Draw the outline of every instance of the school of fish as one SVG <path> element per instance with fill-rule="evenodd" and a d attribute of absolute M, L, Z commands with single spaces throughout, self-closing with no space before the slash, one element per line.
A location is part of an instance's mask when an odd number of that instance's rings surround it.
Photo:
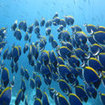
<path fill-rule="evenodd" d="M 33 96 L 34 100 L 31 105 L 50 105 L 49 96 L 51 97 L 54 102 L 54 105 L 82 105 L 88 102 L 89 98 L 93 98 L 93 101 L 99 95 L 101 101 L 103 105 L 105 105 L 105 94 L 98 90 L 101 84 L 104 88 L 105 86 L 105 26 L 96 26 L 92 24 L 84 24 L 87 34 L 83 31 L 81 27 L 77 25 L 75 25 L 75 21 L 73 16 L 64 16 L 63 18 L 59 18 L 57 11 L 50 20 L 47 20 L 43 17 L 40 22 L 36 19 L 34 23 L 28 26 L 26 21 L 22 21 L 18 22 L 17 19 L 11 27 L 11 30 L 15 39 L 19 41 L 23 38 L 26 43 L 22 50 L 21 45 L 17 45 L 13 44 L 11 48 L 6 48 L 5 52 L 3 50 L 7 44 L 8 44 L 6 40 L 7 29 L 8 28 L 4 27 L 0 29 L 0 55 L 2 59 L 0 62 L 0 105 L 10 105 L 11 100 L 12 96 L 12 90 L 15 86 L 15 76 L 12 77 L 12 81 L 10 81 L 10 73 L 14 73 L 20 72 L 21 77 L 20 80 L 21 86 L 16 92 L 17 94 L 14 105 L 20 105 L 21 100 L 26 105 L 30 105 L 26 93 L 27 89 L 26 87 L 26 83 L 29 82 L 29 87 L 35 91 L 35 95 Z M 34 68 L 31 72 L 34 74 L 31 77 L 28 70 L 25 66 L 19 66 L 19 59 L 22 53 L 27 55 L 28 63 L 30 65 Z M 65 96 L 59 92 L 51 86 L 53 80 L 56 84 L 65 95 Z M 31 39 L 32 33 L 36 34 L 37 41 L 32 43 Z M 56 30 L 59 36 L 52 35 L 52 27 L 57 28 Z M 11 69 L 9 70 L 5 65 L 5 60 L 9 60 Z M 43 82 L 45 83 L 49 93 L 41 89 Z M 41 30 L 42 26 L 46 28 L 45 35 L 41 35 Z M 51 47 L 51 51 L 46 49 L 47 43 Z M 26 34 L 22 36 L 22 30 Z M 54 38 L 57 37 L 58 41 Z M 69 32 L 70 29 L 72 33 Z M 80 79 L 82 81 L 81 85 Z M 40 78 L 43 77 L 43 81 L 42 78 Z"/>

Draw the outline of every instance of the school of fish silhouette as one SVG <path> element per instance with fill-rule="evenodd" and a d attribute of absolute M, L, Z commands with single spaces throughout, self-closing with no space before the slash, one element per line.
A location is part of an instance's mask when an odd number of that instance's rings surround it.
<path fill-rule="evenodd" d="M 87 103 L 90 98 L 96 99 L 99 94 L 99 96 L 103 105 L 105 105 L 105 93 L 97 92 L 101 84 L 104 88 L 105 86 L 105 26 L 96 26 L 92 24 L 84 24 L 85 30 L 83 31 L 79 25 L 75 25 L 74 16 L 64 16 L 61 20 L 57 12 L 56 12 L 53 17 L 49 20 L 45 20 L 45 18 L 40 19 L 40 23 L 37 19 L 32 25 L 28 26 L 26 21 L 22 21 L 18 23 L 17 19 L 12 26 L 11 24 L 11 30 L 16 41 L 21 41 L 23 37 L 22 32 L 26 33 L 23 40 L 26 42 L 23 49 L 22 49 L 21 45 L 15 45 L 15 42 L 9 49 L 4 47 L 8 45 L 8 41 L 6 41 L 7 28 L 4 27 L 0 29 L 0 52 L 1 56 L 0 67 L 0 105 L 10 105 L 11 100 L 12 96 L 12 90 L 15 86 L 15 78 L 17 77 L 12 75 L 12 82 L 10 79 L 10 73 L 13 74 L 13 73 L 17 74 L 19 71 L 21 76 L 20 81 L 21 86 L 20 87 L 15 100 L 14 105 L 19 105 L 23 101 L 25 105 L 29 105 L 28 100 L 26 93 L 28 84 L 31 89 L 33 89 L 36 91 L 34 97 L 33 95 L 34 100 L 32 105 L 50 105 L 49 97 L 54 101 L 54 105 L 83 105 L 83 103 Z M 28 58 L 28 62 L 27 64 L 33 67 L 32 75 L 31 77 L 27 67 L 21 66 L 19 70 L 19 59 L 21 56 L 21 54 L 26 54 L 26 58 Z M 57 89 L 53 88 L 52 82 L 57 83 L 56 87 L 59 87 L 62 92 L 61 94 Z M 56 34 L 57 39 L 56 41 L 52 31 L 52 27 L 56 28 L 57 36 Z M 5 60 L 10 60 L 10 71 L 5 65 Z M 42 90 L 41 87 L 43 82 L 47 88 L 48 92 Z M 32 42 L 32 33 L 36 34 L 36 42 Z M 41 35 L 41 28 L 45 26 L 45 35 Z M 46 47 L 47 43 L 52 50 L 47 50 Z M 29 84 L 26 83 L 29 82 Z"/>

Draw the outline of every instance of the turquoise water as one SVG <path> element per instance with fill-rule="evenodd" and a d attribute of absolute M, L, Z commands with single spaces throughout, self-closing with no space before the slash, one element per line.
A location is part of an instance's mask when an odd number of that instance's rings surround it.
<path fill-rule="evenodd" d="M 105 26 L 105 13 L 104 15 L 105 7 L 105 1 L 103 0 L 0 0 L 0 28 L 5 27 L 7 27 L 7 33 L 6 38 L 7 44 L 3 51 L 7 48 L 11 48 L 12 44 L 15 43 L 15 45 L 21 45 L 22 49 L 23 49 L 25 43 L 24 38 L 20 41 L 18 41 L 14 38 L 13 33 L 14 32 L 10 30 L 11 26 L 14 22 L 16 19 L 19 22 L 23 20 L 26 20 L 27 24 L 30 25 L 37 19 L 39 22 L 43 16 L 45 19 L 46 20 L 52 19 L 52 18 L 57 11 L 58 13 L 60 18 L 62 18 L 66 15 L 70 15 L 74 17 L 75 21 L 74 25 L 78 25 L 86 32 L 84 26 L 83 28 L 83 24 L 93 24 L 97 26 L 99 25 L 101 26 Z M 9 105 L 14 105 L 14 102 L 17 94 L 20 87 L 21 79 L 20 72 L 16 73 L 18 74 L 11 74 L 10 72 L 10 76 L 15 75 L 16 77 L 15 86 L 12 91 L 12 97 L 11 104 Z M 28 64 L 27 53 L 25 54 L 22 53 L 18 63 L 19 65 L 19 70 L 22 65 L 29 70 L 30 76 L 32 75 L 33 67 L 32 67 Z M 29 85 L 29 81 L 27 81 L 27 89 L 26 93 L 28 97 L 29 105 L 33 105 L 34 99 L 33 100 L 33 96 L 35 93 L 35 88 L 34 90 L 30 89 Z M 97 97 L 94 101 L 94 99 L 88 99 L 90 100 L 86 103 L 82 103 L 85 105 L 102 105 L 101 101 L 100 100 L 98 95 Z M 53 34 L 55 39 L 57 40 L 57 33 L 55 27 L 52 26 L 52 34 Z M 10 71 L 10 61 L 6 60 L 5 61 L 5 65 Z M 53 82 L 51 87 L 55 87 L 59 92 L 59 89 L 58 84 L 57 84 Z M 37 40 L 37 39 L 33 31 L 32 38 L 32 42 L 38 41 Z M 41 29 L 41 34 L 45 36 L 45 27 L 44 27 L 42 28 Z M 47 50 L 52 50 L 52 48 L 48 46 L 51 45 L 48 43 L 46 47 Z M 54 103 L 50 96 L 48 97 L 51 104 L 52 105 L 54 105 Z M 43 83 L 42 91 L 45 87 L 46 92 L 48 93 L 46 85 Z M 104 91 L 105 91 L 104 87 L 102 86 L 101 85 L 99 90 Z M 25 33 L 23 31 L 22 34 L 24 37 Z M 21 101 L 20 105 L 24 105 L 24 101 L 23 104 Z M 68 27 L 68 29 L 71 33 L 70 27 Z M 63 95 L 65 94 L 60 91 Z"/>

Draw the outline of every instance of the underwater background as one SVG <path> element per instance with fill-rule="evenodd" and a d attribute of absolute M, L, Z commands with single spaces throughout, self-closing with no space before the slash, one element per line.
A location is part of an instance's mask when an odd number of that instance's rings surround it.
<path fill-rule="evenodd" d="M 11 47 L 15 42 L 15 45 L 20 45 L 23 50 L 23 48 L 26 42 L 25 43 L 24 38 L 20 41 L 16 40 L 13 35 L 13 31 L 11 31 L 11 26 L 14 22 L 16 19 L 19 22 L 23 20 L 25 20 L 27 23 L 29 25 L 35 22 L 35 20 L 36 18 L 39 22 L 43 16 L 46 19 L 44 20 L 48 20 L 52 18 L 57 11 L 58 13 L 60 18 L 62 18 L 66 15 L 68 15 L 73 16 L 75 21 L 74 25 L 79 25 L 83 30 L 86 34 L 87 33 L 84 26 L 83 28 L 84 23 L 85 24 L 93 24 L 97 26 L 99 25 L 101 26 L 105 26 L 105 1 L 103 0 L 0 0 L 0 28 L 5 27 L 7 27 L 7 31 L 6 38 L 7 43 L 3 51 L 7 48 L 11 48 Z M 19 70 L 18 72 L 13 74 L 10 71 L 10 80 L 12 80 L 11 76 L 15 75 L 16 79 L 15 82 L 15 86 L 12 91 L 12 99 L 10 105 L 14 105 L 16 96 L 19 90 L 21 82 L 21 76 Z M 20 57 L 18 62 L 19 68 L 20 70 L 21 66 L 22 66 L 28 69 L 30 76 L 32 75 L 33 71 L 34 68 L 30 65 L 29 65 L 27 57 L 27 53 L 25 54 L 22 53 L 21 57 Z M 35 95 L 35 89 L 31 89 L 29 85 L 29 84 L 28 80 L 26 83 L 27 85 L 27 89 L 26 93 L 28 98 L 29 105 L 33 105 L 34 100 L 33 95 Z M 87 103 L 84 103 L 83 101 L 83 105 L 102 105 L 101 101 L 100 100 L 98 95 L 96 99 L 89 99 Z M 50 104 L 51 105 L 55 105 L 54 102 L 49 95 L 47 87 L 44 82 L 43 83 L 41 89 L 47 92 Z M 58 91 L 59 91 L 68 99 L 62 91 L 60 91 L 58 84 L 53 81 L 54 82 L 50 85 L 54 88 Z M 52 28 L 52 34 L 53 34 L 56 41 L 58 41 L 57 36 L 56 26 L 50 28 Z M 5 60 L 5 66 L 11 71 L 10 62 L 9 60 Z M 31 43 L 32 42 L 38 41 L 37 40 L 35 33 L 32 33 Z M 47 36 L 45 34 L 45 27 L 42 27 L 41 29 L 41 33 L 43 36 Z M 48 42 L 45 49 L 48 50 L 52 50 L 52 46 L 51 48 L 49 42 Z M 98 91 L 105 92 L 105 88 L 102 85 L 98 90 Z M 71 30 L 69 30 L 70 27 L 68 25 L 68 29 L 70 33 L 71 33 Z M 21 102 L 20 105 L 24 105 L 24 102 Z M 25 33 L 23 31 L 22 34 L 24 36 Z M 43 77 L 42 80 L 43 81 Z"/>

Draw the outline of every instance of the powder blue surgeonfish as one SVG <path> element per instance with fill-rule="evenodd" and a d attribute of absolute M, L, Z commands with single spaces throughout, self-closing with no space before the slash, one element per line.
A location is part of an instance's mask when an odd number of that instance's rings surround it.
<path fill-rule="evenodd" d="M 77 96 L 81 99 L 81 101 L 87 102 L 88 101 L 88 97 L 86 92 L 82 86 L 76 86 L 75 88 L 75 92 Z"/>
<path fill-rule="evenodd" d="M 83 25 L 86 27 L 86 30 L 90 35 L 91 31 L 96 32 L 97 31 L 97 27 L 96 29 L 95 25 L 91 24 L 87 24 Z"/>
<path fill-rule="evenodd" d="M 79 67 L 80 65 L 80 63 L 79 58 L 74 55 L 70 55 L 72 56 L 68 59 L 69 64 L 73 67 Z"/>
<path fill-rule="evenodd" d="M 72 32 L 73 33 L 78 32 L 76 31 L 81 31 L 83 30 L 79 27 L 81 26 L 75 25 L 73 26 L 71 26 Z"/>
<path fill-rule="evenodd" d="M 51 33 L 49 36 L 49 43 L 52 43 L 54 39 L 54 37 Z"/>
<path fill-rule="evenodd" d="M 12 50 L 11 54 L 12 52 L 12 57 L 15 63 L 18 61 L 21 53 L 21 51 L 18 46 L 13 46 Z"/>
<path fill-rule="evenodd" d="M 46 29 L 46 34 L 48 37 L 51 33 L 51 28 L 49 27 L 47 28 Z"/>
<path fill-rule="evenodd" d="M 40 88 L 42 84 L 41 78 L 38 74 L 35 79 L 35 86 L 36 88 Z"/>
<path fill-rule="evenodd" d="M 41 72 L 43 76 L 48 76 L 49 75 L 50 77 L 51 71 L 50 66 L 48 65 L 42 65 L 40 69 L 41 69 Z"/>
<path fill-rule="evenodd" d="M 72 93 L 71 87 L 69 85 L 65 80 L 61 79 L 59 81 L 58 79 L 59 86 L 62 91 L 67 95 L 71 93 Z"/>
<path fill-rule="evenodd" d="M 7 86 L 9 82 L 9 71 L 6 67 L 2 69 L 1 78 L 1 83 L 2 83 L 4 87 L 8 87 Z"/>
<path fill-rule="evenodd" d="M 56 94 L 57 96 L 58 105 L 69 105 L 69 104 L 68 100 L 61 94 L 60 93 Z"/>
<path fill-rule="evenodd" d="M 73 25 L 74 23 L 74 17 L 72 16 L 64 16 L 65 18 L 65 22 L 66 20 L 67 25 Z"/>
<path fill-rule="evenodd" d="M 68 97 L 69 97 L 69 101 L 70 105 L 83 105 L 80 99 L 76 94 L 72 93 L 70 93 Z"/>
<path fill-rule="evenodd" d="M 64 30 L 60 32 L 58 36 L 58 39 L 61 41 L 69 42 L 70 40 L 70 35 L 69 31 L 65 30 Z"/>
<path fill-rule="evenodd" d="M 20 90 L 21 88 L 24 93 L 26 90 L 26 84 L 24 79 L 22 79 L 21 82 Z"/>
<path fill-rule="evenodd" d="M 6 59 L 8 55 L 9 49 L 8 48 L 4 51 L 3 56 L 4 61 Z"/>
<path fill-rule="evenodd" d="M 33 90 L 35 86 L 35 80 L 32 78 L 30 78 L 30 86 Z"/>
<path fill-rule="evenodd" d="M 103 68 L 102 65 L 98 60 L 98 59 L 91 57 L 88 61 L 88 65 L 97 71 L 97 72 L 102 71 Z"/>
<path fill-rule="evenodd" d="M 93 37 L 97 43 L 102 44 L 104 45 L 105 43 L 105 31 L 96 31 L 98 32 L 94 32 L 92 33 Z"/>
<path fill-rule="evenodd" d="M 47 93 L 45 92 L 43 92 L 42 99 L 42 105 L 50 105 L 50 104 Z"/>
<path fill-rule="evenodd" d="M 53 40 L 51 43 L 52 48 L 57 48 L 58 44 L 56 40 Z"/>
<path fill-rule="evenodd" d="M 94 56 L 96 56 L 100 53 L 104 51 L 103 47 L 100 45 L 96 43 L 94 45 L 93 43 L 90 47 L 90 50 Z"/>
<path fill-rule="evenodd" d="M 71 53 L 71 50 L 66 47 L 67 46 L 62 46 L 62 48 L 61 46 L 59 50 L 58 48 L 58 52 L 63 59 L 67 59 L 65 58 L 70 57 Z"/>
<path fill-rule="evenodd" d="M 29 73 L 27 69 L 24 69 L 24 76 L 26 79 L 27 81 L 29 78 Z"/>
<path fill-rule="evenodd" d="M 78 45 L 83 44 L 85 44 L 87 41 L 87 35 L 82 31 L 78 31 L 75 33 L 75 37 L 74 37 Z"/>
<path fill-rule="evenodd" d="M 71 72 L 69 68 L 65 65 L 59 65 L 58 67 L 58 71 L 60 76 L 66 79 L 68 75 L 69 76 L 71 73 Z"/>
<path fill-rule="evenodd" d="M 52 20 L 48 20 L 45 25 L 45 27 L 49 27 L 52 26 Z"/>
<path fill-rule="evenodd" d="M 36 26 L 34 27 L 39 26 L 39 23 L 37 19 L 36 18 L 34 25 Z"/>
<path fill-rule="evenodd" d="M 19 28 L 20 29 L 24 31 L 25 33 L 27 30 L 27 25 L 26 21 L 21 21 L 18 26 Z"/>
<path fill-rule="evenodd" d="M 21 40 L 22 39 L 22 35 L 20 29 L 16 29 L 14 33 L 14 37 L 15 36 L 17 40 Z"/>
<path fill-rule="evenodd" d="M 97 72 L 92 68 L 88 66 L 86 66 L 83 71 L 83 76 L 85 80 L 88 84 L 93 84 L 95 87 L 96 88 L 98 89 L 100 85 L 101 81 L 99 77 Z"/>
<path fill-rule="evenodd" d="M 8 87 L 4 89 L 0 95 L 0 105 L 10 105 L 11 100 L 11 96 L 12 88 L 10 87 Z"/>
<path fill-rule="evenodd" d="M 25 37 L 24 35 L 24 40 L 27 41 L 29 40 L 29 36 L 27 31 Z"/>
<path fill-rule="evenodd" d="M 45 18 L 42 18 L 40 24 L 41 27 L 44 26 L 45 22 Z"/>
<path fill-rule="evenodd" d="M 62 57 L 58 56 L 57 59 L 58 64 L 60 65 L 64 65 L 64 59 Z"/>
<path fill-rule="evenodd" d="M 40 99 L 39 98 L 35 98 L 34 104 L 32 105 L 43 105 Z"/>
<path fill-rule="evenodd" d="M 29 26 L 27 31 L 29 32 L 27 33 L 32 33 L 33 29 L 33 24 Z"/>
<path fill-rule="evenodd" d="M 59 25 L 60 21 L 60 18 L 57 16 L 53 18 L 53 25 L 55 26 Z"/>
<path fill-rule="evenodd" d="M 88 59 L 89 58 L 89 54 L 88 56 L 86 52 L 85 54 L 85 51 L 80 48 L 76 48 L 78 49 L 75 49 L 75 52 L 76 56 L 82 60 L 84 59 Z"/>
<path fill-rule="evenodd" d="M 11 28 L 14 32 L 17 27 L 17 21 L 18 23 L 17 19 L 11 27 Z"/>
<path fill-rule="evenodd" d="M 46 50 L 42 51 L 42 52 L 40 56 L 41 62 L 43 65 L 43 62 L 46 66 L 49 62 L 49 52 Z"/>
<path fill-rule="evenodd" d="M 22 89 L 21 88 L 18 92 L 17 97 L 16 95 L 15 105 L 19 105 L 21 101 L 24 101 L 24 93 Z"/>

